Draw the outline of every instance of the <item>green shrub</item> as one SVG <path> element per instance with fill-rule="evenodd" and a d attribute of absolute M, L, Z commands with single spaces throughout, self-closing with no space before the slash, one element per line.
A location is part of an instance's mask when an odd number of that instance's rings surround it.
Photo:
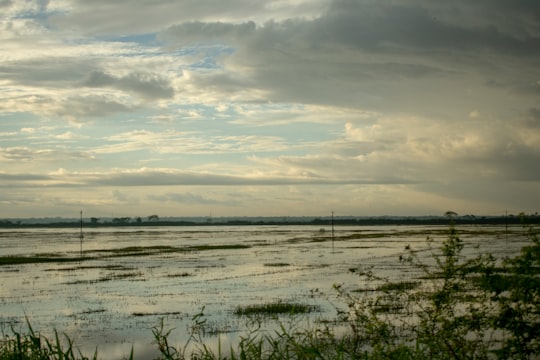
<path fill-rule="evenodd" d="M 384 282 L 375 288 L 384 294 L 375 295 L 371 292 L 348 292 L 336 285 L 338 292 L 347 301 L 348 309 L 340 312 L 341 318 L 349 323 L 350 336 L 357 348 L 351 350 L 355 357 L 370 359 L 390 358 L 439 359 L 532 359 L 540 353 L 540 252 L 540 243 L 532 227 L 526 232 L 533 245 L 522 248 L 521 254 L 514 258 L 504 260 L 501 266 L 496 266 L 497 261 L 490 255 L 481 255 L 468 260 L 462 255 L 464 244 L 451 220 L 447 237 L 439 247 L 433 247 L 434 239 L 427 238 L 435 265 L 427 265 L 414 250 L 408 248 L 409 256 L 400 256 L 400 260 L 408 263 L 423 272 L 424 283 L 410 282 L 388 282 L 375 276 L 372 271 L 354 271 L 367 281 Z"/>
<path fill-rule="evenodd" d="M 519 255 L 513 258 L 505 258 L 502 267 L 496 268 L 494 267 L 487 269 L 481 282 L 487 290 L 494 294 L 492 298 L 497 306 L 497 310 L 493 317 L 493 323 L 495 327 L 504 333 L 505 340 L 496 352 L 499 358 L 531 359 L 537 357 L 540 352 L 540 241 L 533 227 L 528 227 L 527 236 L 532 245 L 523 247 Z"/>

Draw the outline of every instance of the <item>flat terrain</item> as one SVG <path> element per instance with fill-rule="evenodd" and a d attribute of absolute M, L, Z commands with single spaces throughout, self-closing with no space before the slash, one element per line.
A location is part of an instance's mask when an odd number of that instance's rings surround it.
<path fill-rule="evenodd" d="M 435 239 L 434 248 L 446 237 L 447 226 L 336 226 L 333 238 L 330 227 L 310 226 L 265 226 L 111 227 L 85 230 L 82 249 L 77 228 L 0 229 L 0 325 L 5 331 L 10 326 L 25 331 L 27 316 L 34 329 L 48 335 L 54 329 L 67 334 L 89 354 L 98 346 L 99 354 L 108 358 L 125 358 L 133 345 L 136 357 L 147 358 L 153 350 L 151 329 L 163 320 L 167 327 L 175 329 L 171 339 L 181 345 L 185 340 L 192 316 L 204 309 L 208 344 L 215 346 L 219 342 L 226 347 L 246 330 L 246 319 L 239 315 L 238 308 L 249 309 L 257 305 L 280 302 L 300 304 L 312 310 L 305 318 L 330 322 L 335 319 L 337 307 L 342 305 L 333 286 L 339 284 L 348 291 L 370 290 L 373 285 L 361 282 L 356 272 L 367 269 L 392 281 L 411 282 L 420 280 L 418 270 L 398 260 L 407 247 L 416 250 L 427 262 L 432 251 L 427 248 L 426 236 Z M 513 226 L 506 230 L 504 226 L 457 225 L 457 229 L 466 244 L 464 256 L 488 252 L 499 258 L 516 253 L 526 242 L 521 226 Z"/>

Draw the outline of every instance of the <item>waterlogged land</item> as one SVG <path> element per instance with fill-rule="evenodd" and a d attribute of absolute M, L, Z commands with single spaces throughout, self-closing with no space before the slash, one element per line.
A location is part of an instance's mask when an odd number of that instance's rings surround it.
<path fill-rule="evenodd" d="M 337 284 L 347 291 L 373 291 L 378 284 L 361 282 L 356 272 L 370 269 L 379 277 L 388 277 L 397 286 L 413 285 L 422 280 L 419 271 L 399 260 L 407 248 L 414 249 L 428 261 L 431 251 L 427 249 L 426 236 L 432 236 L 436 244 L 446 237 L 447 226 L 337 226 L 333 238 L 330 227 L 310 226 L 192 226 L 188 227 L 117 227 L 89 229 L 83 234 L 82 251 L 78 229 L 60 228 L 0 229 L 0 326 L 5 330 L 11 326 L 24 331 L 27 317 L 36 331 L 51 335 L 54 329 L 67 334 L 89 355 L 97 348 L 101 357 L 110 359 L 127 357 L 133 346 L 136 358 L 145 359 L 155 354 L 151 329 L 163 320 L 168 327 L 175 328 L 171 340 L 181 344 L 185 341 L 192 317 L 204 308 L 206 340 L 210 346 L 217 346 L 219 341 L 225 348 L 246 330 L 245 316 L 262 311 L 306 313 L 311 319 L 332 322 L 336 317 L 336 308 L 342 305 L 333 286 Z M 466 243 L 465 256 L 488 252 L 500 258 L 517 253 L 526 242 L 521 227 L 487 226 L 458 226 L 461 237 Z"/>

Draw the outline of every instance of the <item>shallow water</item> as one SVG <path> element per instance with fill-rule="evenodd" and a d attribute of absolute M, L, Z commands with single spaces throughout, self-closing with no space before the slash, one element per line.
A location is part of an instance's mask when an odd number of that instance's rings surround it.
<path fill-rule="evenodd" d="M 220 343 L 227 348 L 245 329 L 245 324 L 232 313 L 237 306 L 261 304 L 277 301 L 294 301 L 318 306 L 320 311 L 311 315 L 315 318 L 334 319 L 340 300 L 333 288 L 333 284 L 342 284 L 347 290 L 364 286 L 350 269 L 371 266 L 376 273 L 390 278 L 409 279 L 415 276 L 414 271 L 398 260 L 407 245 L 415 249 L 427 249 L 426 236 L 432 233 L 436 242 L 445 238 L 443 226 L 340 226 L 335 228 L 334 242 L 329 228 L 321 230 L 320 226 L 192 226 L 186 227 L 129 227 L 85 229 L 82 247 L 85 261 L 11 265 L 0 266 L 0 326 L 9 334 L 9 327 L 26 332 L 26 316 L 34 329 L 50 336 L 53 330 L 69 335 L 86 355 L 91 355 L 97 346 L 100 358 L 115 359 L 127 357 L 133 346 L 136 359 L 151 358 L 155 353 L 151 329 L 163 320 L 167 328 L 175 328 L 171 338 L 172 344 L 184 344 L 192 316 L 204 309 L 209 334 L 207 341 L 212 344 Z M 78 229 L 0 229 L 0 256 L 50 254 L 79 259 L 80 245 Z M 467 244 L 465 256 L 487 251 L 500 257 L 516 253 L 526 243 L 521 228 L 514 228 L 506 235 L 504 227 L 457 226 Z M 151 247 L 155 250 L 157 246 L 180 248 L 199 246 L 185 251 L 160 251 L 142 256 L 127 252 L 126 247 Z M 247 248 L 201 248 L 207 245 L 245 245 Z"/>

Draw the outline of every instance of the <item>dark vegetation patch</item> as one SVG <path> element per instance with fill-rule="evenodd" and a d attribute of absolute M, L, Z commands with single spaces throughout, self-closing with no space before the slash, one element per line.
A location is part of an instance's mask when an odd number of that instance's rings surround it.
<path fill-rule="evenodd" d="M 225 268 L 226 266 L 222 264 L 210 264 L 208 265 L 196 265 L 195 268 L 197 269 L 201 269 L 218 268 Z"/>
<path fill-rule="evenodd" d="M 83 314 L 90 314 L 101 313 L 106 312 L 106 309 L 102 309 L 103 308 L 99 309 L 89 309 L 82 312 L 80 313 Z"/>
<path fill-rule="evenodd" d="M 27 264 L 46 263 L 64 263 L 81 261 L 85 260 L 89 260 L 91 258 L 75 258 L 71 257 L 55 256 L 52 257 L 48 256 L 36 255 L 34 256 L 6 256 L 0 257 L 0 266 L 13 265 Z"/>
<path fill-rule="evenodd" d="M 285 241 L 283 242 L 286 243 L 291 244 L 295 244 L 299 243 L 308 242 L 312 240 L 311 238 L 299 237 L 295 238 L 292 238 Z"/>
<path fill-rule="evenodd" d="M 156 254 L 176 252 L 181 251 L 180 248 L 169 246 L 131 246 L 122 248 L 112 249 L 95 250 L 92 252 L 99 253 L 112 254 L 112 257 L 133 256 L 143 256 Z"/>
<path fill-rule="evenodd" d="M 372 305 L 372 310 L 374 314 L 382 313 L 391 314 L 398 314 L 405 309 L 405 307 L 402 303 L 396 302 L 383 302 Z"/>
<path fill-rule="evenodd" d="M 115 249 L 95 250 L 95 252 L 107 253 L 111 253 L 115 256 L 140 256 L 158 254 L 185 252 L 195 251 L 216 250 L 243 249 L 249 248 L 252 246 L 239 244 L 235 244 L 231 245 L 197 245 L 184 247 L 164 246 L 133 246 Z"/>
<path fill-rule="evenodd" d="M 248 245 L 234 244 L 232 245 L 199 245 L 183 247 L 163 246 L 133 246 L 115 249 L 106 249 L 85 251 L 85 256 L 81 257 L 76 256 L 72 257 L 62 256 L 51 254 L 39 254 L 32 256 L 0 256 L 0 266 L 13 265 L 44 263 L 60 263 L 79 262 L 104 258 L 128 257 L 137 256 L 145 256 L 172 253 L 177 253 L 197 251 L 247 249 L 252 247 Z M 63 271 L 82 269 L 85 267 L 69 268 Z M 88 254 L 98 254 L 94 256 L 88 256 Z M 93 268 L 104 268 L 97 266 Z M 62 271 L 62 269 L 57 270 Z"/>
<path fill-rule="evenodd" d="M 181 312 L 177 311 L 172 311 L 174 312 L 154 312 L 150 313 L 142 312 L 136 312 L 132 313 L 132 316 L 136 317 L 153 316 L 164 316 L 177 315 L 181 315 Z"/>
<path fill-rule="evenodd" d="M 111 281 L 116 280 L 120 280 L 134 278 L 139 277 L 143 274 L 140 272 L 133 272 L 131 273 L 113 274 L 106 276 L 101 277 L 97 279 L 83 280 L 78 280 L 65 283 L 65 284 L 69 285 L 84 284 L 94 284 L 98 283 Z M 145 279 L 138 279 L 142 281 Z"/>
<path fill-rule="evenodd" d="M 288 302 L 276 301 L 278 302 L 270 303 L 242 306 L 238 306 L 234 311 L 235 315 L 243 316 L 262 315 L 266 315 L 268 316 L 273 315 L 286 314 L 290 315 L 311 313 L 320 310 L 317 306 L 305 304 L 296 303 L 292 302 Z"/>
<path fill-rule="evenodd" d="M 193 275 L 187 272 L 182 272 L 184 273 L 168 274 L 167 273 L 166 277 L 171 278 L 184 277 L 188 277 Z"/>
<path fill-rule="evenodd" d="M 373 288 L 359 288 L 351 290 L 352 293 L 356 293 L 373 292 L 378 291 L 377 289 Z"/>
<path fill-rule="evenodd" d="M 391 233 L 367 233 L 361 232 L 363 233 L 355 233 L 348 235 L 336 237 L 336 240 L 349 240 L 362 239 L 383 238 L 391 237 L 396 235 L 397 234 L 393 232 Z"/>
<path fill-rule="evenodd" d="M 402 291 L 411 290 L 417 287 L 420 283 L 421 282 L 413 281 L 403 281 L 401 282 L 392 282 L 386 283 L 378 287 L 377 290 L 386 292 L 393 291 Z"/>
<path fill-rule="evenodd" d="M 252 247 L 248 245 L 236 244 L 232 244 L 234 245 L 199 245 L 186 247 L 185 249 L 189 251 L 196 251 L 215 250 L 220 250 L 241 249 L 248 249 Z"/>
<path fill-rule="evenodd" d="M 264 266 L 271 267 L 286 267 L 291 265 L 288 263 L 282 263 L 278 262 L 276 263 L 265 263 Z"/>
<path fill-rule="evenodd" d="M 305 265 L 305 268 L 312 269 L 316 269 L 325 268 L 330 266 L 330 264 L 326 264 L 322 263 L 323 264 L 311 264 Z"/>
<path fill-rule="evenodd" d="M 133 267 L 128 267 L 121 265 L 97 265 L 93 266 L 80 266 L 64 268 L 45 269 L 44 271 L 72 271 L 83 270 L 92 269 L 113 270 L 119 271 L 124 270 L 135 270 L 135 268 Z"/>

